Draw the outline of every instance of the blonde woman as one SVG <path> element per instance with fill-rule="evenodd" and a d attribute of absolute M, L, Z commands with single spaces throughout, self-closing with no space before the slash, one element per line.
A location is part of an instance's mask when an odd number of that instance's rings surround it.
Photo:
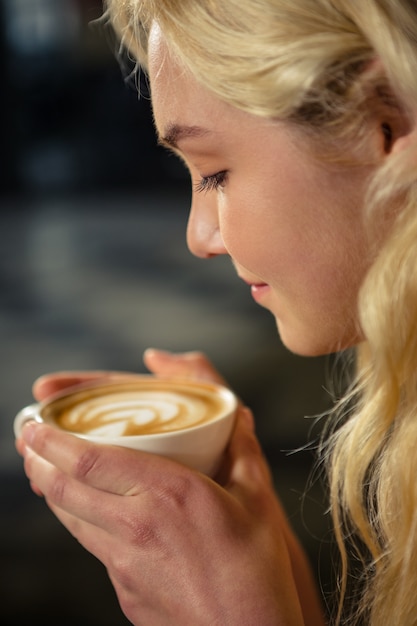
<path fill-rule="evenodd" d="M 156 129 L 160 142 L 182 158 L 190 171 L 194 193 L 187 234 L 190 251 L 205 258 L 227 253 L 257 302 L 271 311 L 285 346 L 300 355 L 316 355 L 356 348 L 355 378 L 331 419 L 334 429 L 322 451 L 329 465 L 331 508 L 341 554 L 340 607 L 330 623 L 410 626 L 417 623 L 417 192 L 417 4 L 413 0 L 107 0 L 108 13 L 121 39 L 149 75 Z M 35 491 L 44 494 L 50 507 L 82 544 L 106 565 L 125 614 L 134 624 L 319 626 L 326 622 L 306 559 L 275 495 L 254 432 L 249 409 L 242 409 L 220 481 L 210 481 L 166 460 L 92 445 L 37 424 L 27 425 L 18 444 Z M 151 372 L 218 379 L 218 374 L 201 354 L 173 355 L 148 350 L 144 358 Z M 34 388 L 39 398 L 84 376 L 44 377 Z M 342 602 L 353 594 L 354 604 L 348 618 Z M 348 565 L 353 546 L 354 578 Z"/>

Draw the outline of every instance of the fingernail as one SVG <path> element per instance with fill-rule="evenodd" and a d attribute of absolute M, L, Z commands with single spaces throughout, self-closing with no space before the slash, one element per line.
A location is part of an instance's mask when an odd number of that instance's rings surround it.
<path fill-rule="evenodd" d="M 157 355 L 158 356 L 162 357 L 166 356 L 170 356 L 172 353 L 168 351 L 153 348 L 149 348 L 145 350 L 145 355 L 148 356 L 152 357 Z"/>

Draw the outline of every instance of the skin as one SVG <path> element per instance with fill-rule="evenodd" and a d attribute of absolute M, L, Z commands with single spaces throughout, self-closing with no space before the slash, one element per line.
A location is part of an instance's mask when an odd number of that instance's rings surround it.
<path fill-rule="evenodd" d="M 357 292 L 370 261 L 362 221 L 363 199 L 371 168 L 334 165 L 318 161 L 300 130 L 284 121 L 265 120 L 220 101 L 173 61 L 160 31 L 155 26 L 151 37 L 149 69 L 155 122 L 160 140 L 183 159 L 190 172 L 193 185 L 193 196 L 187 234 L 188 246 L 194 254 L 206 258 L 221 254 L 229 254 L 240 277 L 251 285 L 254 298 L 274 315 L 281 338 L 289 349 L 302 355 L 316 355 L 335 351 L 356 343 L 362 338 L 356 317 Z"/>
<path fill-rule="evenodd" d="M 256 438 L 250 410 L 240 407 L 229 449 L 216 482 L 166 459 L 122 448 L 96 445 L 42 424 L 28 423 L 17 443 L 30 484 L 72 534 L 106 566 L 126 617 L 135 625 L 195 624 L 204 625 L 320 626 L 325 620 L 306 558 L 287 521 Z M 362 198 L 369 172 L 367 168 L 343 169 L 317 163 L 302 143 L 300 134 L 286 123 L 261 120 L 218 101 L 173 62 L 160 33 L 154 28 L 150 49 L 150 76 L 156 124 L 160 139 L 176 151 L 189 167 L 193 182 L 206 190 L 194 191 L 187 236 L 190 250 L 201 257 L 229 254 L 241 278 L 250 284 L 254 297 L 275 316 L 281 337 L 290 349 L 303 354 L 318 354 L 352 344 L 361 339 L 355 315 L 357 291 L 369 260 L 362 228 Z M 195 353 L 177 355 L 151 350 L 145 353 L 145 363 L 155 375 L 186 377 L 224 382 L 203 354 Z M 61 389 L 104 373 L 64 373 L 40 379 L 34 386 L 34 396 L 40 400 Z M 369 154 L 382 153 L 386 141 L 375 125 L 369 132 Z"/>
<path fill-rule="evenodd" d="M 306 558 L 287 521 L 283 510 L 275 494 L 269 471 L 255 436 L 251 412 L 241 406 L 224 465 L 216 482 L 163 458 L 117 447 L 95 445 L 42 424 L 27 423 L 16 446 L 24 460 L 25 471 L 35 492 L 44 497 L 51 510 L 81 544 L 105 565 L 125 615 L 135 625 L 191 624 L 208 626 L 228 624 L 275 626 L 319 626 L 324 623 L 321 605 Z M 151 350 L 145 353 L 145 362 L 151 371 L 162 376 L 173 375 L 224 382 L 204 356 L 198 353 L 177 355 Z M 41 399 L 62 388 L 94 378 L 94 372 L 84 373 L 63 373 L 42 378 L 34 386 L 34 397 Z"/>

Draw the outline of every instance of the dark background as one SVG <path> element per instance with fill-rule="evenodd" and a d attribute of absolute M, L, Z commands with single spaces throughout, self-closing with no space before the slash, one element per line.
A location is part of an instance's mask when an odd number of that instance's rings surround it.
<path fill-rule="evenodd" d="M 185 229 L 189 200 L 188 179 L 180 164 L 155 145 L 148 98 L 138 98 L 134 79 L 127 80 L 129 65 L 122 70 L 114 54 L 115 42 L 105 24 L 94 22 L 102 13 L 99 0 L 0 0 L 0 65 L 2 100 L 0 155 L 0 485 L 1 491 L 0 538 L 0 623 L 9 626 L 114 626 L 126 624 L 103 566 L 81 548 L 49 512 L 44 502 L 32 494 L 13 446 L 12 421 L 17 411 L 31 401 L 31 382 L 42 373 L 66 369 L 111 369 L 144 371 L 140 356 L 147 346 L 176 350 L 203 349 L 255 412 L 258 432 L 273 470 L 277 488 L 312 561 L 315 574 L 328 592 L 330 539 L 322 489 L 312 473 L 314 451 L 292 451 L 315 442 L 321 430 L 315 419 L 330 403 L 324 386 L 334 366 L 329 358 L 305 359 L 289 354 L 280 343 L 272 316 L 252 302 L 246 286 L 238 281 L 228 259 L 220 258 L 206 262 L 192 258 L 185 246 Z"/>

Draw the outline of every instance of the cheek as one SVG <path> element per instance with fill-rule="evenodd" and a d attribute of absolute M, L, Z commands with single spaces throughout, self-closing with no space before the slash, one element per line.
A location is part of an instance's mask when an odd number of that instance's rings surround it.
<path fill-rule="evenodd" d="M 219 197 L 218 208 L 219 225 L 224 245 L 232 258 L 245 266 L 255 265 L 266 256 L 273 260 L 272 251 L 276 248 L 275 241 L 278 245 L 280 227 L 278 228 L 279 217 L 276 202 L 271 203 L 256 185 L 247 183 L 238 188 L 231 185 L 227 188 L 225 193 Z"/>
<path fill-rule="evenodd" d="M 324 214 L 314 210 L 311 202 L 309 211 L 291 204 L 285 208 L 282 203 L 256 204 L 248 193 L 243 196 L 236 196 L 233 203 L 224 201 L 219 214 L 223 243 L 234 261 L 272 286 L 282 290 L 298 302 L 319 307 L 324 301 L 337 307 L 337 301 L 352 302 L 365 271 L 365 246 L 360 234 L 344 220 L 338 221 L 333 211 Z"/>
<path fill-rule="evenodd" d="M 293 199 L 274 190 L 268 198 L 264 188 L 246 187 L 244 193 L 228 193 L 219 201 L 219 224 L 224 244 L 232 258 L 247 269 L 259 274 L 265 278 L 276 273 L 296 273 L 310 264 L 320 233 L 317 227 L 317 220 L 301 207 L 301 211 Z M 280 196 L 280 201 L 275 200 Z"/>
<path fill-rule="evenodd" d="M 235 184 L 232 178 L 223 195 L 218 196 L 219 224 L 224 244 L 232 258 L 247 269 L 266 279 L 276 276 L 280 281 L 312 284 L 316 289 L 329 291 L 329 282 L 334 282 L 334 290 L 340 291 L 353 282 L 356 286 L 363 274 L 367 255 L 363 232 L 361 214 L 361 185 L 362 181 L 346 180 L 335 177 L 330 179 L 319 171 L 308 172 L 298 163 L 287 163 L 287 167 L 279 169 L 272 161 L 257 175 L 248 171 L 239 180 L 239 185 Z M 279 174 L 285 171 L 285 176 Z"/>

